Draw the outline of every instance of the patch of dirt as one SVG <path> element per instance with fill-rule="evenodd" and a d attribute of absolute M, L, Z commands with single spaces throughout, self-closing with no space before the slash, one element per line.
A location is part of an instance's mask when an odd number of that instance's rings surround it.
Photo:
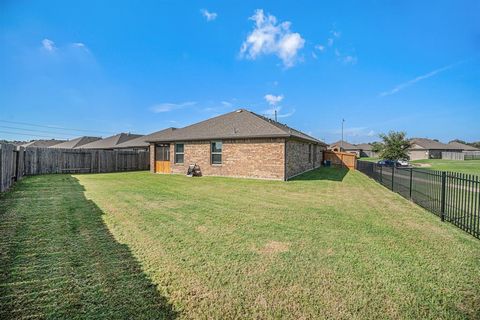
<path fill-rule="evenodd" d="M 417 167 L 426 168 L 431 167 L 431 164 L 427 163 L 416 163 L 412 164 L 412 166 Z"/>
<path fill-rule="evenodd" d="M 205 226 L 201 225 L 202 226 L 199 226 L 196 228 L 197 232 L 202 233 L 202 234 L 207 232 L 208 230 L 209 229 Z"/>
<path fill-rule="evenodd" d="M 258 250 L 257 251 L 262 254 L 268 255 L 286 252 L 289 250 L 289 244 L 287 243 L 276 241 L 270 241 L 263 247 Z"/>

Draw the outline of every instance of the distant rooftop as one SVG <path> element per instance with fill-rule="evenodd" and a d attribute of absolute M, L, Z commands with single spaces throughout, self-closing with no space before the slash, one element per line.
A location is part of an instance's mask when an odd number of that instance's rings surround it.
<path fill-rule="evenodd" d="M 116 135 L 108 137 L 104 139 L 94 141 L 80 146 L 75 149 L 113 149 L 117 147 L 117 145 L 118 145 L 129 140 L 137 138 L 142 136 L 142 135 L 126 133 L 121 133 Z"/>
<path fill-rule="evenodd" d="M 79 137 L 74 139 L 50 146 L 50 148 L 59 148 L 72 149 L 101 139 L 101 137 L 92 137 L 82 136 L 84 137 Z"/>
<path fill-rule="evenodd" d="M 27 143 L 20 145 L 23 147 L 50 147 L 57 144 L 65 142 L 65 140 L 59 140 L 52 139 L 48 140 L 34 140 Z"/>

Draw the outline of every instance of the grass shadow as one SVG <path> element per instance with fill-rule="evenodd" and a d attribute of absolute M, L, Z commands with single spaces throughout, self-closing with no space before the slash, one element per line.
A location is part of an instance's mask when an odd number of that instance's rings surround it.
<path fill-rule="evenodd" d="M 289 180 L 292 181 L 321 180 L 342 181 L 349 171 L 349 169 L 344 167 L 321 167 L 304 173 Z"/>
<path fill-rule="evenodd" d="M 140 264 L 133 255 L 127 245 L 117 242 L 105 224 L 102 217 L 103 213 L 95 203 L 85 198 L 83 188 L 76 179 L 68 175 L 47 175 L 27 178 L 18 183 L 13 189 L 0 197 L 0 282 L 0 319 L 31 318 L 71 319 L 87 318 L 104 319 L 171 319 L 177 316 L 173 308 L 164 297 L 159 294 L 155 285 L 143 271 Z"/>

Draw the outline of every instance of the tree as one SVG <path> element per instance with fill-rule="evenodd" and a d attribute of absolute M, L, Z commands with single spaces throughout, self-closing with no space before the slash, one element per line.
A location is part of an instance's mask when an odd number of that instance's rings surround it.
<path fill-rule="evenodd" d="M 371 143 L 372 147 L 372 151 L 375 153 L 380 154 L 382 152 L 383 148 L 383 144 L 379 142 L 375 142 Z"/>
<path fill-rule="evenodd" d="M 409 159 L 408 150 L 411 145 L 410 141 L 406 137 L 406 132 L 401 132 L 391 131 L 387 134 L 379 134 L 382 141 L 380 144 L 380 154 L 382 158 L 395 161 L 401 159 Z"/>

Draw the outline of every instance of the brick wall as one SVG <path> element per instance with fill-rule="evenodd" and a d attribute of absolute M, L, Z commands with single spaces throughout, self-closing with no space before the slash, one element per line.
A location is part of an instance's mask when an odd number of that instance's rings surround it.
<path fill-rule="evenodd" d="M 325 150 L 324 146 L 317 145 L 316 147 L 312 144 L 307 142 L 294 140 L 291 139 L 286 141 L 286 175 L 287 179 L 304 172 L 311 170 L 315 168 L 320 167 L 323 159 L 323 150 Z M 312 156 L 309 162 L 309 145 L 312 145 Z"/>
<path fill-rule="evenodd" d="M 210 141 L 196 141 L 184 142 L 184 164 L 174 164 L 174 142 L 170 145 L 171 173 L 186 174 L 189 165 L 195 163 L 200 166 L 203 175 L 207 176 L 211 175 L 218 176 L 246 177 L 284 180 L 284 139 L 245 139 L 243 140 L 223 140 L 222 161 L 222 165 L 210 164 Z M 151 158 L 152 163 L 155 160 Z"/>

